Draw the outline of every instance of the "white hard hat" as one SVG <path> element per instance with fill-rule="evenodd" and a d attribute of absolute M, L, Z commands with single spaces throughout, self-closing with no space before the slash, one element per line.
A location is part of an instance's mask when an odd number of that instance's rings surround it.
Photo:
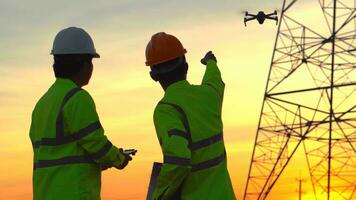
<path fill-rule="evenodd" d="M 89 34 L 84 30 L 80 28 L 74 27 L 70 27 L 60 31 L 56 36 L 53 43 L 53 47 L 51 53 L 52 55 L 71 54 L 90 54 L 94 56 L 92 57 L 98 58 L 101 56 L 96 52 L 93 41 Z"/>

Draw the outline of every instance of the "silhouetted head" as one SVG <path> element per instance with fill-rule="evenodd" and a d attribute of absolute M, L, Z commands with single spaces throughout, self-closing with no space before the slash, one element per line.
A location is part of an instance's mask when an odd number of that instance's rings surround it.
<path fill-rule="evenodd" d="M 185 80 L 188 68 L 185 57 L 186 50 L 183 46 L 179 39 L 172 35 L 168 34 L 164 32 L 160 32 L 153 35 L 147 45 L 145 53 L 146 57 L 146 65 L 150 66 L 151 70 L 150 74 L 152 79 L 156 81 L 159 81 L 164 90 L 171 84 L 180 80 Z"/>
<path fill-rule="evenodd" d="M 92 58 L 99 58 L 100 56 L 96 51 L 93 41 L 91 37 L 84 29 L 75 27 L 70 27 L 62 30 L 58 32 L 54 39 L 52 48 L 51 53 L 54 57 L 54 62 L 53 67 L 56 78 L 65 78 L 70 79 L 75 82 L 78 87 L 81 87 L 88 84 L 92 74 L 93 69 Z"/>
<path fill-rule="evenodd" d="M 92 61 L 93 55 L 89 54 L 62 54 L 60 55 L 54 55 L 54 62 L 53 66 L 54 72 L 56 78 L 61 78 L 70 79 L 77 84 L 78 88 L 88 84 L 92 74 L 93 70 L 93 66 Z"/>
<path fill-rule="evenodd" d="M 188 69 L 188 65 L 186 61 L 185 56 L 182 56 L 177 58 L 155 65 L 151 66 L 151 70 L 150 74 L 152 79 L 159 82 L 165 91 L 167 87 L 173 83 L 178 82 L 176 81 L 186 80 L 187 73 Z"/>

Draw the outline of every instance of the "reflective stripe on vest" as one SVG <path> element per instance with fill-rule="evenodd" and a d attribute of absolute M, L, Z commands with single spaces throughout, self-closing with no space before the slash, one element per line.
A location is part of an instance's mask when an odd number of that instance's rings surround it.
<path fill-rule="evenodd" d="M 190 149 L 194 151 L 195 150 L 197 150 L 211 145 L 223 140 L 223 133 L 219 133 L 217 134 L 212 136 L 208 138 L 204 139 L 201 140 L 196 142 L 192 142 L 190 145 Z"/>
<path fill-rule="evenodd" d="M 63 158 L 48 160 L 40 160 L 34 163 L 34 170 L 35 170 L 39 168 L 51 167 L 56 166 L 70 164 L 90 163 L 94 164 L 95 162 L 88 156 L 68 156 Z"/>
<path fill-rule="evenodd" d="M 34 169 L 47 167 L 58 166 L 58 165 L 73 164 L 86 163 L 95 164 L 94 158 L 95 159 L 99 159 L 105 155 L 110 149 L 112 147 L 112 143 L 110 141 L 106 141 L 108 142 L 99 150 L 95 153 L 86 155 L 78 156 L 68 156 L 57 159 L 47 160 L 38 160 L 38 161 L 34 163 Z"/>
<path fill-rule="evenodd" d="M 178 112 L 179 113 L 182 115 L 183 119 L 183 124 L 188 133 L 186 134 L 187 136 L 187 138 L 190 144 L 192 141 L 192 140 L 190 132 L 190 128 L 189 124 L 188 119 L 185 112 L 184 111 L 181 107 L 177 105 L 172 103 L 164 102 L 160 101 L 162 102 L 160 102 L 157 104 L 162 104 L 169 105 L 176 109 Z"/>
<path fill-rule="evenodd" d="M 194 172 L 209 168 L 213 167 L 219 164 L 226 159 L 226 153 L 224 150 L 224 153 L 219 156 L 203 162 L 191 165 L 191 161 L 190 159 L 172 156 L 164 156 L 164 161 L 162 161 L 166 164 L 171 164 L 183 166 L 190 166 L 192 167 L 191 171 Z"/>
<path fill-rule="evenodd" d="M 172 129 L 168 131 L 169 136 L 177 136 L 185 138 L 188 140 L 189 146 L 188 146 L 191 151 L 195 151 L 205 147 L 207 147 L 218 142 L 223 140 L 223 133 L 219 133 L 215 135 L 205 139 L 195 142 L 192 141 L 192 138 L 190 132 L 190 128 L 188 119 L 186 114 L 183 109 L 179 106 L 175 104 L 161 101 L 158 104 L 170 105 L 171 106 L 180 113 L 183 118 L 183 124 L 187 132 L 187 133 L 183 131 L 176 129 Z M 226 152 L 224 149 L 224 153 L 214 158 L 197 164 L 191 165 L 192 166 L 192 170 L 191 171 L 193 172 L 213 167 L 219 164 L 226 159 Z M 170 156 L 164 155 L 164 163 L 180 165 L 187 166 L 188 161 L 191 162 L 190 159 L 172 156 Z"/>
<path fill-rule="evenodd" d="M 71 90 L 66 94 L 66 95 L 63 100 L 60 107 L 59 112 L 57 116 L 56 125 L 56 138 L 59 138 L 64 137 L 63 117 L 63 109 L 65 105 L 71 97 L 72 97 L 78 92 L 83 89 L 79 88 L 75 88 Z"/>
<path fill-rule="evenodd" d="M 188 135 L 186 132 L 176 129 L 172 129 L 168 131 L 168 135 L 171 137 L 172 136 L 179 136 L 184 138 L 188 140 L 189 140 Z"/>
<path fill-rule="evenodd" d="M 41 145 L 46 146 L 53 146 L 60 145 L 73 142 L 79 140 L 89 134 L 97 130 L 102 128 L 102 127 L 99 121 L 97 121 L 84 128 L 73 134 L 58 138 L 42 138 L 41 140 L 33 142 L 33 148 L 39 148 Z"/>
<path fill-rule="evenodd" d="M 184 158 L 173 156 L 169 156 L 165 155 L 164 157 L 164 161 L 163 162 L 168 164 L 172 164 L 184 166 L 190 166 L 191 164 L 191 160 L 186 158 Z"/>
<path fill-rule="evenodd" d="M 82 90 L 81 88 L 74 88 L 67 93 L 64 98 L 61 104 L 59 112 L 57 116 L 56 123 L 56 138 L 42 138 L 41 140 L 32 142 L 33 148 L 38 148 L 43 145 L 44 146 L 55 146 L 69 143 L 74 142 L 97 130 L 102 128 L 102 127 L 99 121 L 93 123 L 73 134 L 69 135 L 64 135 L 63 118 L 63 109 L 65 105 L 69 100 L 72 97 L 78 92 Z M 46 167 L 49 167 L 62 165 L 69 164 L 88 163 L 95 164 L 94 159 L 99 159 L 103 156 L 109 151 L 112 146 L 112 142 L 108 141 L 98 152 L 92 154 L 77 156 L 68 156 L 56 159 L 48 160 L 39 160 L 34 163 L 34 169 Z"/>
<path fill-rule="evenodd" d="M 177 129 L 172 129 L 168 131 L 168 135 L 171 137 L 172 136 L 177 136 L 182 137 L 188 140 L 189 144 L 189 149 L 193 151 L 195 150 L 199 150 L 200 149 L 211 145 L 223 140 L 223 133 L 221 133 L 217 134 L 205 139 L 195 142 L 190 142 L 189 140 L 188 133 L 185 132 Z"/>
<path fill-rule="evenodd" d="M 214 158 L 197 164 L 192 165 L 192 170 L 190 171 L 194 172 L 209 168 L 213 167 L 219 164 L 226 159 L 226 153 L 224 150 L 224 153 L 219 156 L 218 156 Z"/>

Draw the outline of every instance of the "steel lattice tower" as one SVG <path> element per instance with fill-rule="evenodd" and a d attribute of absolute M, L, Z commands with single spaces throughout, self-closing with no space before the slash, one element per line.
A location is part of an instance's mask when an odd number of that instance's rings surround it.
<path fill-rule="evenodd" d="M 315 199 L 356 199 L 356 86 L 356 0 L 320 0 L 316 2 L 321 8 L 321 18 L 310 20 L 318 23 L 317 30 L 305 25 L 308 21 L 298 20 L 289 15 L 302 0 L 284 0 L 271 63 L 251 161 L 244 196 L 244 200 L 266 199 L 277 181 L 293 156 L 298 149 L 304 151 L 311 182 L 314 190 Z M 324 31 L 318 29 L 325 24 Z M 298 10 L 294 13 L 303 13 L 303 10 Z"/>

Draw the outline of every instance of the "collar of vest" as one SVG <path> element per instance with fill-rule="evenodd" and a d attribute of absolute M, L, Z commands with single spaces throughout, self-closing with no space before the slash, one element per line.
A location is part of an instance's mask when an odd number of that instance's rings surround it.
<path fill-rule="evenodd" d="M 70 89 L 78 87 L 72 80 L 68 79 L 60 78 L 56 78 L 55 84 L 58 85 L 59 85 L 70 88 Z"/>

